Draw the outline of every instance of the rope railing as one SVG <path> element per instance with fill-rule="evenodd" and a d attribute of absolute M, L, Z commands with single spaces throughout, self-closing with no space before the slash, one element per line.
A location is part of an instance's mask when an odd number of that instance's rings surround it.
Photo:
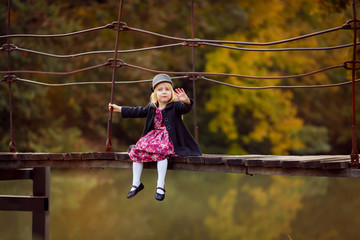
<path fill-rule="evenodd" d="M 7 38 L 5 39 L 18 38 L 53 38 L 66 37 L 78 35 L 82 34 L 96 31 L 106 29 L 113 29 L 114 27 L 113 23 L 106 25 L 92 28 L 78 31 L 68 33 L 58 34 L 9 34 L 0 36 L 0 39 Z"/>
<path fill-rule="evenodd" d="M 94 51 L 71 54 L 64 55 L 48 53 L 45 52 L 28 49 L 14 46 L 10 51 L 16 51 L 35 54 L 49 57 L 58 58 L 72 58 L 85 56 L 89 55 L 110 54 L 114 54 L 114 52 L 116 51 L 112 50 Z M 156 50 L 167 48 L 170 48 L 178 46 L 182 46 L 185 44 L 181 43 L 176 43 L 174 44 L 159 45 L 157 46 L 148 47 L 133 49 L 123 50 L 119 50 L 116 52 L 125 54 L 126 53 L 130 53 L 147 51 Z M 5 48 L 5 46 L 4 46 L 0 48 L 0 50 L 6 49 Z"/>
<path fill-rule="evenodd" d="M 341 45 L 329 47 L 313 47 L 293 48 L 266 48 L 268 49 L 260 48 L 246 48 L 236 47 L 224 45 L 209 43 L 199 43 L 200 45 L 213 46 L 211 47 L 225 48 L 233 50 L 248 51 L 253 51 L 268 52 L 287 51 L 314 51 L 333 50 L 351 47 L 354 45 L 352 43 L 348 44 Z M 360 45 L 360 41 L 355 44 Z"/>
<path fill-rule="evenodd" d="M 182 75 L 203 76 L 210 76 L 229 77 L 233 77 L 251 79 L 267 80 L 284 79 L 300 78 L 312 75 L 330 70 L 345 67 L 343 68 L 347 68 L 345 63 L 340 65 L 331 66 L 305 73 L 295 75 L 277 76 L 257 76 L 238 74 L 227 73 L 205 72 L 197 72 L 187 71 L 189 72 L 181 71 L 165 71 L 152 69 L 148 68 L 123 62 L 122 60 L 118 59 L 119 60 L 115 68 L 126 67 L 150 73 L 160 74 L 161 73 L 173 75 Z M 111 66 L 111 62 L 107 60 L 107 62 L 85 68 L 67 72 L 52 72 L 38 71 L 26 70 L 4 71 L 0 71 L 0 74 L 31 74 L 54 75 L 58 75 L 62 76 L 73 75 L 78 73 L 87 71 L 92 70 L 106 66 Z"/>
<path fill-rule="evenodd" d="M 122 31 L 131 31 L 161 38 L 180 42 L 193 43 L 206 43 L 223 44 L 244 45 L 261 46 L 265 46 L 281 44 L 299 40 L 308 38 L 332 32 L 345 29 L 350 29 L 351 27 L 347 21 L 343 26 L 327 29 L 320 31 L 295 37 L 276 41 L 268 42 L 253 42 L 239 41 L 219 40 L 192 38 L 189 39 L 187 38 L 176 37 L 168 35 L 163 34 L 128 26 L 122 21 L 123 27 L 119 28 L 114 28 L 114 21 L 113 23 L 102 26 L 84 30 L 66 33 L 60 34 L 9 34 L 0 36 L 0 39 L 7 38 L 5 39 L 18 38 L 26 38 L 24 37 L 33 38 L 52 38 L 67 37 L 92 32 L 105 29 L 110 29 Z"/>
<path fill-rule="evenodd" d="M 254 90 L 277 89 L 285 89 L 308 88 L 325 88 L 338 87 L 352 84 L 352 81 L 348 81 L 330 84 L 302 85 L 304 86 L 296 85 L 287 85 L 289 86 L 281 85 L 270 86 L 256 87 L 250 87 L 223 82 L 209 78 L 200 76 L 196 80 L 203 80 L 230 87 L 247 90 Z M 58 83 L 46 83 L 38 81 L 15 77 L 10 80 L 14 82 L 17 81 L 37 85 L 49 87 L 63 87 L 72 86 L 93 85 L 110 85 L 113 83 L 109 81 L 107 82 L 80 82 Z M 147 83 L 151 83 L 153 79 L 147 79 L 145 80 L 138 80 L 132 81 L 128 80 L 122 81 L 116 81 L 115 84 L 132 84 Z M 171 77 L 171 79 L 189 79 L 189 76 L 180 76 L 178 77 Z M 360 79 L 356 79 L 355 82 L 359 82 Z M 5 77 L 4 79 L 1 81 L 5 81 Z"/>
<path fill-rule="evenodd" d="M 1 81 L 7 83 L 9 88 L 10 126 L 11 136 L 10 151 L 15 151 L 15 145 L 12 120 L 12 107 L 11 84 L 17 81 L 32 84 L 50 87 L 62 87 L 79 85 L 102 84 L 112 84 L 110 102 L 113 103 L 114 89 L 115 84 L 130 84 L 151 82 L 151 80 L 123 81 L 116 81 L 116 69 L 123 67 L 127 67 L 136 70 L 152 73 L 164 73 L 172 75 L 185 75 L 173 78 L 185 79 L 193 81 L 194 109 L 194 121 L 196 140 L 197 138 L 196 107 L 196 81 L 201 80 L 240 89 L 256 90 L 269 89 L 313 88 L 337 87 L 352 84 L 353 119 L 352 166 L 358 166 L 359 160 L 356 147 L 355 108 L 355 84 L 360 80 L 355 78 L 355 71 L 359 69 L 360 61 L 356 61 L 356 47 L 360 42 L 357 42 L 356 31 L 360 28 L 359 21 L 356 17 L 355 0 L 353 0 L 353 18 L 340 26 L 294 37 L 270 42 L 253 42 L 226 40 L 203 39 L 195 38 L 194 29 L 194 0 L 191 1 L 191 38 L 187 38 L 177 37 L 129 26 L 122 20 L 122 16 L 123 0 L 119 0 L 119 5 L 118 20 L 102 26 L 67 33 L 57 34 L 11 34 L 10 25 L 11 0 L 8 0 L 8 21 L 7 34 L 0 36 L 0 39 L 6 39 L 6 43 L 0 49 L 8 55 L 8 67 L 7 71 L 0 71 L 0 74 L 6 74 Z M 195 49 L 202 46 L 241 51 L 276 52 L 287 51 L 327 51 L 352 47 L 353 49 L 353 57 L 351 61 L 346 61 L 342 64 L 331 66 L 305 73 L 293 75 L 281 76 L 253 76 L 234 73 L 220 73 L 195 71 Z M 98 31 L 108 29 L 116 31 L 116 36 L 114 50 L 107 50 L 91 51 L 72 54 L 57 54 L 23 48 L 10 43 L 12 38 L 56 38 L 69 37 Z M 104 63 L 71 71 L 63 72 L 33 71 L 35 70 L 13 70 L 11 67 L 11 53 L 15 51 L 34 54 L 47 57 L 60 58 L 72 58 L 92 55 L 113 54 L 113 58 Z M 176 47 L 185 47 L 192 47 L 192 67 L 191 71 L 167 71 L 157 70 L 124 62 L 122 59 L 118 59 L 118 54 L 122 54 L 158 50 Z M 352 81 L 330 84 L 317 85 L 295 86 L 291 85 L 287 86 L 283 85 L 250 87 L 227 83 L 210 78 L 211 77 L 232 77 L 259 80 L 286 79 L 301 78 L 339 68 L 344 68 L 347 70 L 352 70 Z M 60 83 L 46 83 L 17 77 L 16 74 L 41 74 L 67 76 L 101 68 L 109 66 L 112 70 L 112 82 L 82 82 Z M 337 31 L 341 30 L 353 30 L 353 43 L 334 46 L 310 47 L 276 48 L 251 48 L 242 46 L 264 47 L 282 44 L 301 40 Z M 124 50 L 119 50 L 120 36 L 120 31 L 130 31 L 177 42 L 179 43 L 168 44 Z M 106 151 L 112 151 L 111 138 L 112 111 L 110 111 L 107 130 Z"/>
<path fill-rule="evenodd" d="M 233 50 L 246 51 L 270 52 L 287 51 L 313 51 L 334 50 L 346 48 L 353 47 L 352 43 L 340 45 L 329 47 L 313 47 L 291 48 L 246 48 L 229 46 L 225 45 L 217 44 L 203 42 L 198 44 L 201 46 L 209 46 L 219 48 L 225 48 Z M 65 55 L 49 53 L 46 52 L 29 49 L 18 47 L 12 44 L 9 46 L 5 43 L 0 49 L 0 51 L 10 52 L 17 51 L 26 53 L 30 53 L 44 56 L 48 57 L 59 58 L 73 58 L 91 55 L 114 54 L 115 51 L 113 50 L 91 51 L 72 54 L 65 54 Z M 157 50 L 182 46 L 186 46 L 188 44 L 185 42 L 181 42 L 183 43 L 168 44 L 149 47 L 131 49 L 123 50 L 118 50 L 117 52 L 122 54 L 139 52 Z M 360 45 L 360 42 L 357 42 L 356 45 Z"/>

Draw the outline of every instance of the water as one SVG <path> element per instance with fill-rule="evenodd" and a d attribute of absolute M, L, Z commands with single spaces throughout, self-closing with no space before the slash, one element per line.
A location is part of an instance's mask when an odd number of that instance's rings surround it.
<path fill-rule="evenodd" d="M 65 240 L 142 239 L 219 239 L 304 240 L 314 239 L 319 240 L 345 240 L 360 239 L 357 227 L 360 223 L 360 217 L 357 210 L 360 206 L 359 179 L 271 176 L 249 176 L 238 174 L 176 171 L 168 170 L 166 182 L 166 199 L 161 203 L 154 199 L 157 175 L 156 170 L 144 170 L 142 178 L 145 189 L 132 199 L 125 199 L 131 184 L 131 169 L 51 169 L 50 221 L 50 240 Z M 0 240 L 20 240 L 31 239 L 31 213 L 0 211 Z M 9 182 L 0 182 L 0 194 L 14 194 L 31 195 L 31 181 L 11 181 Z"/>

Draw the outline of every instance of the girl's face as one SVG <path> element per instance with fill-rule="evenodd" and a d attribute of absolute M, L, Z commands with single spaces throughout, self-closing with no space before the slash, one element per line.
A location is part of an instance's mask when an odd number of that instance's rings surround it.
<path fill-rule="evenodd" d="M 157 99 L 160 104 L 167 104 L 170 100 L 172 96 L 172 92 L 167 83 L 167 85 L 164 83 L 160 83 L 160 84 L 156 86 L 156 93 Z"/>

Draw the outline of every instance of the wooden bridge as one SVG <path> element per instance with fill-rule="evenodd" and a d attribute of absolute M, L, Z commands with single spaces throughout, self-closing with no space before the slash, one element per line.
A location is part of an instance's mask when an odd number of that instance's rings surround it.
<path fill-rule="evenodd" d="M 335 177 L 360 177 L 360 169 L 351 168 L 351 162 L 350 155 L 338 155 L 294 156 L 258 155 L 225 155 L 205 154 L 202 156 L 174 157 L 170 158 L 168 168 L 174 170 L 203 171 L 233 173 L 253 175 L 257 174 L 262 175 L 279 175 L 302 176 Z M 12 169 L 45 167 L 58 168 L 132 168 L 132 163 L 126 152 L 93 152 L 91 153 L 0 153 L 0 169 Z M 145 163 L 144 168 L 156 168 L 155 163 Z"/>

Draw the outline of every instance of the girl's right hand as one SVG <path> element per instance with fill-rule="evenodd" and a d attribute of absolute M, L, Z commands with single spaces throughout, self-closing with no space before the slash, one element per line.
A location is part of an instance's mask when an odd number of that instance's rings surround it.
<path fill-rule="evenodd" d="M 116 112 L 121 112 L 121 107 L 116 105 L 117 104 L 113 104 L 109 103 L 109 108 L 110 112 L 112 107 L 113 109 L 113 111 Z"/>

